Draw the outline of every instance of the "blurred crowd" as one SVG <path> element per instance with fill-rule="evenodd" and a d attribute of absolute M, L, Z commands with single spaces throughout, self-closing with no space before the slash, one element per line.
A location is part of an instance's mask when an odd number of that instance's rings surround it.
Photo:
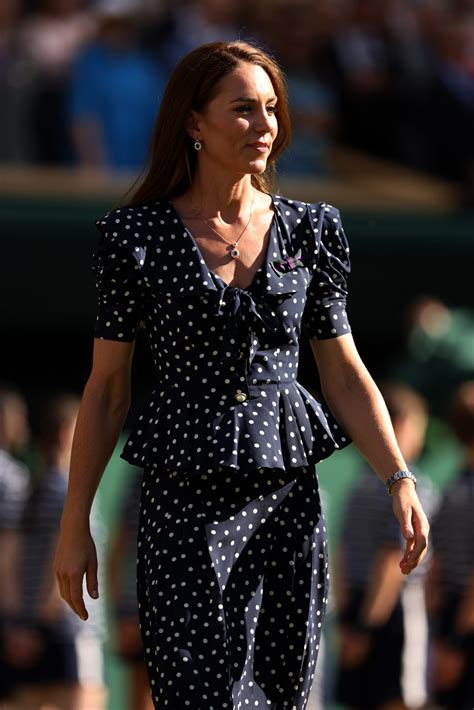
<path fill-rule="evenodd" d="M 412 388 L 399 382 L 386 382 L 379 385 L 387 405 L 402 454 L 417 478 L 417 492 L 431 524 L 431 542 L 428 554 L 420 567 L 404 578 L 398 565 L 405 546 L 389 497 L 368 465 L 360 471 L 346 504 L 334 576 L 336 581 L 335 612 L 338 628 L 338 656 L 331 695 L 346 707 L 362 710 L 401 710 L 416 708 L 448 708 L 454 710 L 468 710 L 474 703 L 474 518 L 471 508 L 474 494 L 474 380 L 465 382 L 456 389 L 450 401 L 449 424 L 463 451 L 460 465 L 441 495 L 418 463 L 424 445 L 429 412 L 426 400 Z"/>
<path fill-rule="evenodd" d="M 308 710 L 321 710 L 337 704 L 360 710 L 399 710 L 430 709 L 471 710 L 474 705 L 474 388 L 474 322 L 471 311 L 449 308 L 438 300 L 425 296 L 412 304 L 407 316 L 405 358 L 388 368 L 385 381 L 379 382 L 402 454 L 417 478 L 417 490 L 433 529 L 429 553 L 421 566 L 406 578 L 398 568 L 405 544 L 383 484 L 366 463 L 359 470 L 345 498 L 332 560 L 332 584 L 325 627 L 336 631 L 326 633 Z M 130 467 L 112 521 L 105 522 L 99 495 L 94 502 L 90 522 L 99 564 L 99 600 L 91 601 L 84 586 L 84 596 L 89 613 L 87 624 L 80 622 L 60 596 L 51 566 L 66 492 L 74 427 L 80 405 L 77 395 L 66 393 L 45 396 L 32 418 L 27 398 L 12 384 L 0 383 L 0 707 L 4 710 L 105 710 L 111 686 L 104 672 L 105 653 L 112 654 L 126 673 L 120 707 L 126 710 L 152 710 L 137 616 L 136 583 L 136 552 L 142 469 Z M 428 423 L 434 420 L 443 423 L 459 453 L 445 482 L 440 485 L 423 467 Z M 322 497 L 331 519 L 332 499 L 323 482 Z M 433 445 L 437 456 L 443 454 L 439 427 Z"/>
<path fill-rule="evenodd" d="M 105 707 L 107 692 L 104 681 L 103 664 L 103 644 L 106 629 L 103 601 L 90 608 L 89 624 L 83 624 L 61 598 L 52 567 L 66 492 L 73 436 L 80 402 L 78 396 L 67 393 L 46 397 L 41 407 L 39 423 L 27 465 L 17 457 L 20 451 L 24 454 L 30 438 L 30 420 L 26 401 L 21 392 L 3 382 L 0 386 L 0 707 L 4 710 L 40 710 L 44 708 L 59 710 L 93 710 Z M 90 518 L 91 532 L 95 538 L 102 582 L 105 529 L 95 505 Z"/>
<path fill-rule="evenodd" d="M 166 80 L 178 60 L 193 47 L 207 41 L 239 38 L 255 42 L 275 55 L 286 72 L 294 126 L 294 143 L 279 165 L 281 173 L 321 176 L 331 174 L 331 146 L 335 141 L 463 184 L 467 195 L 474 195 L 474 2 L 470 0 L 254 0 L 63 0 L 2 0 L 0 7 L 0 162 L 73 165 L 137 172 L 144 164 L 152 127 Z"/>

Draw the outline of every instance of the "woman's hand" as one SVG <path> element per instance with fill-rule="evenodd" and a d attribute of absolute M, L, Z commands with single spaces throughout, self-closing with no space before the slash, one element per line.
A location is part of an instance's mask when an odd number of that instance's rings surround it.
<path fill-rule="evenodd" d="M 95 545 L 88 527 L 79 532 L 76 525 L 70 525 L 61 530 L 61 532 L 53 565 L 53 570 L 57 580 L 60 594 L 75 613 L 83 620 L 88 619 L 88 613 L 83 600 L 83 578 L 86 574 L 86 585 L 90 598 L 98 599 L 97 564 L 97 555 Z"/>
<path fill-rule="evenodd" d="M 92 370 L 83 393 L 80 409 L 74 433 L 67 493 L 62 516 L 60 536 L 53 564 L 53 568 L 61 596 L 81 619 L 86 620 L 88 615 L 82 596 L 83 578 L 85 573 L 88 593 L 94 599 L 98 598 L 97 571 L 97 558 L 95 545 L 90 533 L 89 518 L 94 498 L 104 471 L 117 443 L 130 404 L 130 376 L 134 342 L 124 342 L 95 338 Z"/>
<path fill-rule="evenodd" d="M 400 564 L 400 568 L 403 574 L 408 575 L 414 568 L 418 566 L 426 554 L 429 534 L 429 524 L 418 497 L 413 482 L 409 479 L 401 479 L 392 486 L 393 510 L 400 525 L 401 531 L 406 543 L 406 549 Z"/>

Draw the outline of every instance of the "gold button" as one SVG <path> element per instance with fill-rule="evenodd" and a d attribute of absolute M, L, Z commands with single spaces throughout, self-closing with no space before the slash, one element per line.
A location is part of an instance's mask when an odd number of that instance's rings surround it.
<path fill-rule="evenodd" d="M 246 401 L 247 397 L 247 395 L 243 392 L 241 390 L 237 390 L 236 394 L 234 396 L 236 400 L 240 403 Z"/>
<path fill-rule="evenodd" d="M 244 352 L 242 351 L 240 351 L 237 356 L 238 361 L 239 360 L 243 358 L 244 356 Z"/>

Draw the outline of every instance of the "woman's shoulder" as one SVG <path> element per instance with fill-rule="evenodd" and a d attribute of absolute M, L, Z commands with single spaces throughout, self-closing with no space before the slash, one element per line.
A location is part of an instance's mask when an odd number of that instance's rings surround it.
<path fill-rule="evenodd" d="M 274 203 L 279 210 L 283 218 L 286 225 L 290 227 L 299 225 L 301 223 L 309 221 L 311 228 L 318 234 L 326 235 L 332 233 L 342 226 L 339 208 L 325 201 L 314 201 L 309 202 L 287 197 L 279 194 L 273 194 L 272 196 Z"/>
<path fill-rule="evenodd" d="M 288 216 L 293 212 L 299 212 L 299 213 L 307 211 L 312 214 L 319 213 L 323 214 L 325 216 L 329 215 L 331 217 L 339 213 L 339 209 L 335 206 L 324 200 L 316 201 L 305 201 L 275 193 L 272 193 L 272 198 L 275 204 L 287 210 L 288 210 Z"/>
<path fill-rule="evenodd" d="M 166 223 L 166 216 L 169 219 L 171 212 L 170 206 L 167 200 L 164 199 L 153 202 L 139 205 L 124 205 L 113 208 L 95 220 L 95 224 L 100 231 L 106 236 L 114 238 L 121 237 L 128 232 L 137 237 L 148 232 L 149 228 L 157 224 L 163 227 Z"/>

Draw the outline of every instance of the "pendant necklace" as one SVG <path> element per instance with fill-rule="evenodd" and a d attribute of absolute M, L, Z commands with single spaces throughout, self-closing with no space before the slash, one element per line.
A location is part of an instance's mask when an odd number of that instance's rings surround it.
<path fill-rule="evenodd" d="M 228 242 L 209 222 L 206 218 L 203 217 L 199 209 L 190 200 L 191 208 L 194 214 L 196 214 L 217 236 L 228 244 L 231 248 L 230 252 L 230 256 L 235 259 L 240 256 L 240 252 L 237 246 L 240 239 L 243 235 L 247 229 L 250 223 L 252 217 L 253 211 L 253 207 L 255 199 L 255 189 L 253 189 L 253 196 L 252 201 L 250 207 L 249 217 L 245 226 L 240 234 L 236 240 L 232 242 Z"/>

